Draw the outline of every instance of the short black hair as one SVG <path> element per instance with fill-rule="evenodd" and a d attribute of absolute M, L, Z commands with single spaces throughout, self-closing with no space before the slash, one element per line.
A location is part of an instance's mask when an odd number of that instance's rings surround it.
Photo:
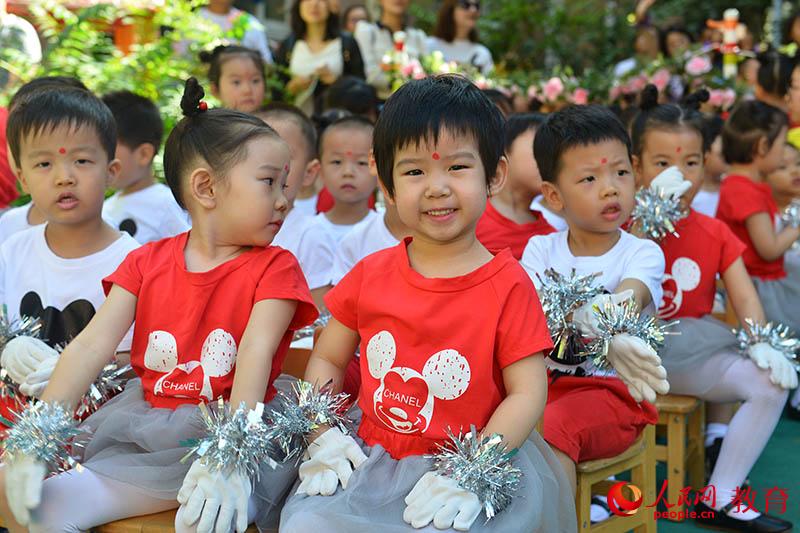
<path fill-rule="evenodd" d="M 763 138 L 767 139 L 769 146 L 773 145 L 783 128 L 788 127 L 788 116 L 778 108 L 757 100 L 743 101 L 734 108 L 723 127 L 722 134 L 722 153 L 726 162 L 730 164 L 747 164 L 753 162 L 753 157 L 759 141 Z"/>
<path fill-rule="evenodd" d="M 709 92 L 705 89 L 701 89 L 689 95 L 683 104 L 672 103 L 658 104 L 658 89 L 651 84 L 645 87 L 641 94 L 640 110 L 631 124 L 631 132 L 632 152 L 638 156 L 643 152 L 645 135 L 650 129 L 675 130 L 684 128 L 695 131 L 701 139 L 703 153 L 707 152 L 713 142 L 713 138 L 709 141 L 706 133 L 707 129 L 705 119 L 699 110 L 700 104 L 709 100 Z"/>
<path fill-rule="evenodd" d="M 22 140 L 28 135 L 38 135 L 46 131 L 51 131 L 63 125 L 73 128 L 90 127 L 96 132 L 102 148 L 110 161 L 114 160 L 116 145 L 116 125 L 112 113 L 102 101 L 89 91 L 77 88 L 68 88 L 61 86 L 37 91 L 25 99 L 18 102 L 9 114 L 6 131 L 8 143 L 15 161 L 19 166 Z"/>
<path fill-rule="evenodd" d="M 546 120 L 546 115 L 541 113 L 525 113 L 511 115 L 506 122 L 505 133 L 505 149 L 507 153 L 511 150 L 512 145 L 519 136 L 531 130 L 535 130 Z M 531 145 L 530 149 L 532 152 L 533 148 Z"/>
<path fill-rule="evenodd" d="M 625 146 L 630 158 L 631 150 L 631 142 L 625 127 L 616 115 L 606 107 L 598 105 L 587 106 L 571 106 L 550 115 L 538 129 L 534 141 L 534 155 L 543 180 L 555 183 L 561 168 L 561 158 L 566 151 L 577 146 L 586 146 L 616 139 Z"/>
<path fill-rule="evenodd" d="M 146 143 L 152 145 L 157 153 L 161 144 L 164 131 L 163 123 L 158 109 L 153 101 L 129 91 L 119 91 L 106 94 L 102 98 L 103 102 L 110 108 L 116 122 L 118 142 L 132 149 Z"/>
<path fill-rule="evenodd" d="M 795 65 L 795 61 L 786 55 L 774 50 L 770 50 L 758 55 L 759 67 L 757 74 L 757 83 L 762 89 L 768 93 L 779 97 L 783 97 L 787 94 L 791 81 L 791 76 Z"/>
<path fill-rule="evenodd" d="M 300 5 L 303 0 L 294 0 L 290 9 L 289 21 L 293 36 L 298 40 L 306 40 L 307 25 L 300 15 Z M 328 17 L 325 22 L 325 32 L 324 41 L 329 41 L 340 37 L 339 16 L 329 10 Z"/>
<path fill-rule="evenodd" d="M 496 171 L 498 163 L 504 152 L 504 133 L 505 121 L 500 111 L 475 85 L 463 76 L 448 74 L 410 81 L 402 86 L 388 99 L 375 127 L 373 142 L 373 151 L 380 179 L 389 194 L 394 195 L 393 171 L 395 156 L 398 151 L 412 144 L 417 145 L 428 142 L 436 143 L 441 133 L 446 130 L 455 135 L 471 136 L 475 139 L 486 175 L 487 187 Z"/>
<path fill-rule="evenodd" d="M 367 116 L 373 115 L 377 116 L 378 97 L 375 88 L 364 80 L 355 76 L 342 76 L 337 80 L 327 89 L 325 99 L 325 109 L 337 108 L 345 109 L 356 115 Z"/>
<path fill-rule="evenodd" d="M 307 158 L 309 161 L 315 158 L 317 154 L 317 132 L 314 124 L 308 116 L 295 106 L 284 102 L 271 102 L 262 110 L 253 113 L 267 122 L 271 119 L 280 121 L 285 120 L 294 123 L 299 129 L 306 144 Z"/>
<path fill-rule="evenodd" d="M 337 119 L 332 122 L 323 129 L 319 136 L 318 145 L 318 152 L 321 157 L 323 146 L 325 136 L 335 129 L 345 128 L 356 129 L 361 129 L 368 130 L 371 135 L 374 131 L 374 123 L 367 118 L 359 115 L 349 115 Z"/>
<path fill-rule="evenodd" d="M 88 88 L 77 78 L 69 76 L 45 76 L 38 77 L 22 85 L 11 98 L 8 104 L 8 110 L 9 112 L 21 101 L 28 98 L 31 95 L 41 90 L 64 88 L 75 88 L 88 91 Z"/>
<path fill-rule="evenodd" d="M 717 138 L 721 135 L 725 122 L 718 114 L 709 114 L 704 117 L 704 136 L 706 140 L 707 151 L 711 149 L 711 147 Z"/>
<path fill-rule="evenodd" d="M 209 65 L 208 77 L 210 82 L 214 85 L 219 86 L 223 65 L 231 59 L 238 57 L 245 57 L 251 60 L 261 74 L 262 80 L 267 81 L 264 70 L 265 66 L 264 60 L 259 51 L 249 48 L 237 45 L 218 45 L 213 50 L 200 52 L 199 57 L 202 62 Z"/>

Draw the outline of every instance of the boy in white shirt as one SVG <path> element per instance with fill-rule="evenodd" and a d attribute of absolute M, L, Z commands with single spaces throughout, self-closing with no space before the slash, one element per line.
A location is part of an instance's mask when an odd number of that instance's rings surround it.
<path fill-rule="evenodd" d="M 97 97 L 85 90 L 59 88 L 38 93 L 12 110 L 8 122 L 8 140 L 17 168 L 17 175 L 47 220 L 45 224 L 15 234 L 0 246 L 0 302 L 6 307 L 10 321 L 26 315 L 43 320 L 42 337 L 48 343 L 29 337 L 17 337 L 8 343 L 0 356 L 0 364 L 20 386 L 23 393 L 36 397 L 43 391 L 59 357 L 53 346 L 67 343 L 84 328 L 105 298 L 100 281 L 115 270 L 130 251 L 138 247 L 136 240 L 106 224 L 101 215 L 105 190 L 109 181 L 119 173 L 121 163 L 115 159 L 116 130 L 112 113 Z M 119 351 L 129 351 L 131 338 L 130 331 L 119 347 Z"/>
<path fill-rule="evenodd" d="M 128 91 L 120 91 L 107 94 L 102 99 L 114 116 L 117 128 L 116 159 L 120 161 L 121 169 L 110 185 L 118 191 L 106 200 L 103 207 L 103 216 L 109 223 L 132 236 L 141 244 L 173 236 L 190 230 L 189 216 L 178 204 L 167 186 L 156 181 L 153 172 L 153 160 L 161 144 L 163 125 L 158 109 L 152 101 Z"/>
<path fill-rule="evenodd" d="M 639 310 L 653 310 L 660 300 L 664 263 L 663 253 L 655 243 L 634 237 L 620 229 L 633 210 L 635 187 L 630 155 L 630 141 L 623 125 L 611 112 L 598 106 L 576 106 L 553 114 L 539 127 L 534 142 L 534 153 L 543 180 L 542 191 L 549 204 L 562 213 L 568 224 L 567 231 L 531 238 L 520 261 L 538 288 L 546 270 L 551 268 L 568 277 L 574 267 L 578 275 L 599 274 L 596 283 L 610 293 L 598 296 L 573 313 L 572 320 L 583 336 L 597 336 L 598 323 L 594 310 L 594 305 L 617 304 L 630 298 Z M 543 435 L 563 465 L 574 489 L 578 462 L 617 455 L 629 447 L 648 424 L 656 424 L 655 393 L 667 393 L 666 374 L 655 351 L 640 338 L 618 333 L 611 340 L 607 358 L 614 371 L 598 373 L 591 362 L 569 354 L 558 361 L 547 359 L 551 379 L 545 411 Z"/>

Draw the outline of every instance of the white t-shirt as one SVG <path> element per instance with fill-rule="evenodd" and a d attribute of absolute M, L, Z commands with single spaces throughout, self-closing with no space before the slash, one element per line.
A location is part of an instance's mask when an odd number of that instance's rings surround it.
<path fill-rule="evenodd" d="M 142 244 L 184 233 L 190 229 L 190 216 L 177 204 L 169 187 L 159 182 L 144 189 L 129 194 L 123 195 L 118 191 L 104 202 L 102 213 L 103 218 L 114 227 L 129 234 Z"/>
<path fill-rule="evenodd" d="M 454 40 L 450 42 L 445 41 L 436 37 L 432 36 L 427 39 L 427 47 L 430 53 L 437 50 L 442 52 L 445 61 L 454 61 L 461 64 L 471 65 L 479 69 L 481 73 L 485 75 L 493 70 L 494 65 L 491 53 L 484 45 L 466 40 Z"/>
<path fill-rule="evenodd" d="M 294 202 L 292 210 L 307 216 L 313 216 L 317 214 L 317 206 L 319 195 L 315 193 L 313 196 L 304 199 L 296 198 Z"/>
<path fill-rule="evenodd" d="M 272 55 L 268 45 L 268 40 L 265 28 L 257 18 L 250 14 L 232 7 L 228 14 L 223 15 L 214 13 L 210 11 L 205 7 L 201 7 L 198 11 L 199 15 L 208 20 L 213 22 L 225 32 L 231 31 L 234 22 L 239 16 L 244 15 L 248 21 L 248 25 L 241 42 L 242 46 L 256 50 L 260 53 L 263 59 L 267 63 L 273 63 Z"/>
<path fill-rule="evenodd" d="M 692 202 L 691 207 L 696 211 L 712 218 L 715 218 L 717 209 L 719 202 L 719 191 L 708 191 L 700 189 L 696 194 Z"/>
<path fill-rule="evenodd" d="M 535 197 L 530 206 L 531 210 L 540 212 L 547 222 L 558 231 L 564 231 L 568 229 L 568 225 L 565 219 L 544 206 L 543 201 L 543 195 L 539 195 Z"/>
<path fill-rule="evenodd" d="M 332 284 L 336 285 L 358 262 L 367 256 L 378 251 L 397 245 L 399 242 L 389 230 L 385 223 L 385 216 L 374 216 L 363 222 L 356 225 L 349 234 L 342 239 L 334 256 L 331 276 Z"/>
<path fill-rule="evenodd" d="M 32 204 L 28 204 L 10 209 L 0 216 L 0 244 L 6 241 L 9 237 L 18 232 L 35 227 L 28 222 L 28 217 Z"/>
<path fill-rule="evenodd" d="M 291 252 L 296 256 L 302 234 L 306 225 L 312 222 L 314 217 L 306 214 L 298 210 L 296 204 L 288 213 L 279 231 L 273 240 L 271 244 L 275 246 L 279 246 Z"/>
<path fill-rule="evenodd" d="M 116 270 L 129 252 L 140 246 L 130 235 L 122 233 L 119 238 L 103 250 L 84 257 L 68 259 L 57 256 L 48 246 L 45 236 L 46 223 L 15 234 L 0 246 L 0 302 L 6 306 L 9 320 L 14 320 L 24 316 L 39 317 L 43 320 L 42 338 L 52 345 L 65 345 L 87 325 L 105 299 L 101 281 Z M 132 327 L 118 347 L 118 351 L 128 351 L 131 345 Z"/>

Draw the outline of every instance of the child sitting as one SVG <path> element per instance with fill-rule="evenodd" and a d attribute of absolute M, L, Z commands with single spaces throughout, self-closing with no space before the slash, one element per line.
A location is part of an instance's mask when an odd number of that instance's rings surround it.
<path fill-rule="evenodd" d="M 503 186 L 508 164 L 503 154 L 503 121 L 499 112 L 474 84 L 459 76 L 439 76 L 407 83 L 390 97 L 375 129 L 374 158 L 389 203 L 394 203 L 413 237 L 363 259 L 324 298 L 333 316 L 315 346 L 305 377 L 311 384 L 332 381 L 339 390 L 346 367 L 360 343 L 362 386 L 358 401 L 361 412 L 358 441 L 336 429 L 322 430 L 308 449 L 308 459 L 300 467 L 301 484 L 282 509 L 281 530 L 289 533 L 310 531 L 399 533 L 433 524 L 436 528 L 479 531 L 575 532 L 575 507 L 564 476 L 554 456 L 534 429 L 545 402 L 546 382 L 542 353 L 553 345 L 533 285 L 507 249 L 493 255 L 475 237 L 475 227 L 486 205 L 487 197 Z M 522 470 L 521 487 L 508 506 L 488 522 L 476 519 L 481 510 L 478 497 L 448 477 L 433 472 L 427 455 L 448 440 L 446 431 L 465 432 L 472 424 L 485 435 L 501 434 L 507 448 L 519 448 L 512 463 Z"/>
<path fill-rule="evenodd" d="M 221 102 L 223 107 L 247 113 L 253 113 L 262 107 L 265 96 L 265 86 L 264 57 L 255 50 L 237 45 L 223 46 L 216 46 L 211 52 L 203 52 L 199 55 L 202 62 L 210 64 L 208 75 L 211 86 L 211 92 Z"/>
<path fill-rule="evenodd" d="M 542 114 L 511 115 L 506 124 L 505 149 L 509 162 L 508 178 L 503 189 L 489 199 L 486 209 L 477 226 L 476 233 L 482 244 L 490 249 L 510 248 L 513 256 L 517 259 L 521 258 L 523 250 L 532 236 L 549 234 L 555 231 L 540 211 L 532 211 L 530 206 L 534 198 L 541 193 L 541 179 L 533 154 L 533 143 L 536 129 L 545 118 Z"/>
<path fill-rule="evenodd" d="M 661 298 L 661 281 L 664 270 L 664 256 L 656 244 L 636 237 L 620 229 L 630 216 L 634 205 L 634 180 L 630 158 L 630 141 L 624 126 L 611 111 L 597 106 L 577 106 L 554 113 L 537 130 L 534 145 L 535 157 L 543 180 L 542 191 L 547 203 L 563 214 L 570 228 L 566 231 L 531 238 L 520 262 L 538 286 L 549 268 L 568 278 L 573 269 L 581 276 L 599 274 L 595 283 L 610 293 L 598 296 L 573 313 L 573 322 L 584 336 L 598 336 L 598 323 L 593 308 L 632 299 L 637 310 L 653 311 Z M 654 350 L 637 337 L 620 333 L 612 338 L 608 351 L 608 361 L 617 373 L 596 369 L 590 360 L 574 357 L 547 359 L 551 377 L 544 417 L 544 438 L 553 448 L 575 489 L 576 463 L 613 456 L 625 451 L 638 437 L 646 425 L 656 423 L 655 394 L 667 392 L 666 374 Z"/>
<path fill-rule="evenodd" d="M 715 497 L 699 502 L 695 508 L 698 524 L 742 531 L 788 531 L 793 526 L 787 521 L 749 509 L 736 507 L 731 502 L 767 443 L 779 419 L 790 388 L 798 383 L 788 359 L 767 344 L 753 346 L 749 351 L 750 358 L 743 358 L 739 352 L 737 339 L 729 327 L 711 316 L 717 276 L 721 277 L 731 304 L 741 324 L 748 318 L 758 323 L 764 323 L 764 311 L 742 260 L 744 246 L 723 222 L 690 209 L 688 216 L 676 223 L 677 236 L 669 235 L 659 243 L 667 260 L 663 284 L 664 296 L 658 316 L 666 320 L 679 319 L 672 331 L 679 334 L 666 336 L 661 356 L 668 374 L 671 392 L 699 397 L 707 402 L 743 402 L 731 420 L 708 483 L 715 489 Z M 666 169 L 681 173 L 691 186 L 680 198 L 687 206 L 703 182 L 703 159 L 709 148 L 704 142 L 703 119 L 697 107 L 709 95 L 705 90 L 690 96 L 685 107 L 672 104 L 658 105 L 658 90 L 651 85 L 642 92 L 641 111 L 632 125 L 633 160 L 638 183 L 648 187 Z"/>
<path fill-rule="evenodd" d="M 105 299 L 101 284 L 103 278 L 113 272 L 131 251 L 138 247 L 137 241 L 107 225 L 100 216 L 107 183 L 119 173 L 120 164 L 114 157 L 116 139 L 113 117 L 104 104 L 88 91 L 60 86 L 41 90 L 15 105 L 9 117 L 8 138 L 18 177 L 39 210 L 44 213 L 47 223 L 13 234 L 0 247 L 0 303 L 6 308 L 9 320 L 29 317 L 42 319 L 41 340 L 24 336 L 8 341 L 0 357 L 0 364 L 26 395 L 38 397 L 44 388 L 59 356 L 54 348 L 70 341 L 85 328 Z M 112 351 L 128 352 L 131 340 L 129 334 L 116 340 Z"/>
<path fill-rule="evenodd" d="M 707 148 L 704 158 L 704 175 L 702 185 L 695 195 L 691 205 L 692 209 L 709 217 L 715 217 L 719 200 L 719 191 L 722 177 L 728 168 L 722 154 L 722 143 L 721 134 L 724 121 L 718 116 L 714 115 L 704 120 L 704 144 Z"/>
<path fill-rule="evenodd" d="M 128 233 L 142 244 L 183 233 L 189 229 L 188 216 L 177 204 L 167 186 L 156 182 L 153 172 L 153 160 L 161 144 L 163 133 L 163 126 L 158 109 L 150 100 L 129 91 L 120 91 L 105 95 L 102 99 L 114 116 L 117 127 L 117 139 L 116 158 L 121 162 L 121 169 L 110 185 L 118 191 L 104 202 L 103 218 L 119 229 Z"/>
<path fill-rule="evenodd" d="M 290 253 L 270 245 L 288 208 L 283 192 L 290 150 L 274 131 L 256 117 L 224 109 L 206 109 L 197 79 L 189 78 L 181 103 L 184 117 L 172 131 L 165 145 L 164 174 L 177 202 L 191 213 L 194 224 L 191 232 L 149 243 L 129 255 L 116 271 L 102 281 L 108 298 L 88 326 L 65 349 L 41 401 L 72 407 L 112 356 L 114 348 L 135 319 L 131 361 L 139 379 L 130 380 L 124 392 L 102 407 L 79 427 L 91 436 L 80 456 L 83 472 L 70 471 L 44 479 L 45 467 L 38 459 L 20 452 L 0 472 L 0 492 L 4 525 L 56 531 L 84 531 L 110 521 L 181 507 L 175 521 L 176 531 L 212 531 L 244 531 L 255 518 L 260 528 L 272 525 L 283 496 L 297 475 L 290 464 L 273 469 L 264 464 L 256 481 L 238 469 L 215 471 L 199 460 L 184 462 L 191 440 L 204 436 L 196 404 L 222 398 L 233 406 L 273 401 L 275 384 L 294 331 L 312 322 L 317 315 L 298 265 Z M 72 134 L 81 147 L 88 141 Z"/>
<path fill-rule="evenodd" d="M 800 150 L 793 145 L 787 142 L 784 146 L 781 161 L 778 167 L 774 170 L 766 175 L 765 182 L 769 185 L 778 210 L 782 212 L 791 204 L 793 200 L 800 199 Z"/>
<path fill-rule="evenodd" d="M 738 105 L 731 114 L 722 131 L 723 154 L 729 165 L 729 173 L 722 182 L 717 217 L 728 224 L 733 232 L 746 246 L 743 256 L 744 263 L 756 287 L 768 320 L 783 323 L 795 331 L 800 331 L 800 271 L 787 272 L 784 266 L 784 254 L 800 236 L 800 228 L 789 226 L 777 232 L 775 225 L 778 209 L 769 186 L 764 179 L 781 165 L 787 130 L 787 117 L 781 110 L 758 101 L 745 101 Z"/>

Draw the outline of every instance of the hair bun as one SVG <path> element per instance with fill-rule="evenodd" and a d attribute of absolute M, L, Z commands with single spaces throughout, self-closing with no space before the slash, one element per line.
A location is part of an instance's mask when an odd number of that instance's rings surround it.
<path fill-rule="evenodd" d="M 639 106 L 641 111 L 648 111 L 658 106 L 659 90 L 654 84 L 648 84 L 642 91 L 640 95 L 640 104 Z"/>
<path fill-rule="evenodd" d="M 198 115 L 204 109 L 201 109 L 201 101 L 205 94 L 203 88 L 195 77 L 191 77 L 186 80 L 184 92 L 180 104 L 184 116 L 191 117 Z"/>
<path fill-rule="evenodd" d="M 697 111 L 700 109 L 701 105 L 709 100 L 710 94 L 708 90 L 703 87 L 687 96 L 683 104 L 688 108 Z"/>
<path fill-rule="evenodd" d="M 210 64 L 217 56 L 225 51 L 229 46 L 222 44 L 224 45 L 218 45 L 210 51 L 204 50 L 199 53 L 199 58 L 202 63 Z"/>

